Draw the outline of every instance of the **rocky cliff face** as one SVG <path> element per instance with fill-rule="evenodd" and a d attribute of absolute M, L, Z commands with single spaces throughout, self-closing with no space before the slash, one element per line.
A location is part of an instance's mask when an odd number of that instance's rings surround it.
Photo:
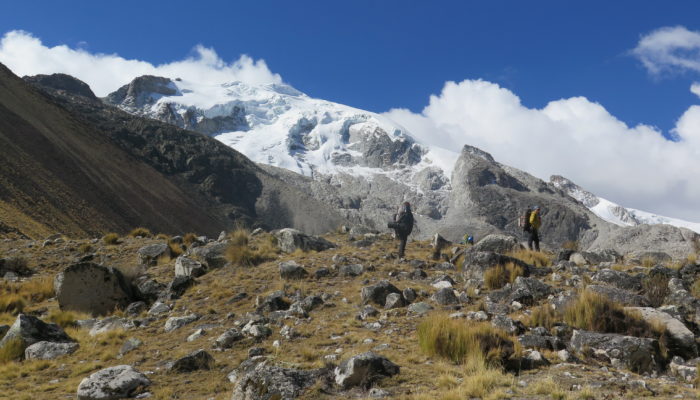
<path fill-rule="evenodd" d="M 41 116 L 52 120 L 43 124 L 48 135 L 65 140 L 72 137 L 76 139 L 61 144 L 61 150 L 54 152 L 59 157 L 77 157 L 84 170 L 93 179 L 98 193 L 116 191 L 100 200 L 94 199 L 91 206 L 97 209 L 116 207 L 119 202 L 135 196 L 125 207 L 121 217 L 114 217 L 107 226 L 96 215 L 80 224 L 89 232 L 102 232 L 106 229 L 124 231 L 143 224 L 157 231 L 180 233 L 197 230 L 213 235 L 238 223 L 279 228 L 293 226 L 316 234 L 334 229 L 345 221 L 337 212 L 300 191 L 266 173 L 243 155 L 211 138 L 150 119 L 137 117 L 108 106 L 86 93 L 80 81 L 67 76 L 49 79 L 43 77 L 28 79 L 45 94 L 42 102 L 48 102 L 61 118 L 72 120 L 72 130 L 63 130 L 65 124 L 48 115 Z M 170 89 L 164 81 L 141 82 L 122 92 L 136 104 L 148 100 L 136 89 L 144 87 L 165 92 Z M 112 150 L 101 152 L 101 147 L 90 146 L 84 150 L 84 140 L 76 137 L 75 130 L 87 132 L 102 142 L 102 146 Z M 13 154 L 26 154 L 30 157 L 44 157 L 40 149 L 36 148 Z M 121 155 L 128 160 L 126 166 L 113 166 L 113 160 Z M 85 190 L 74 188 L 71 195 L 81 197 Z M 65 223 L 52 228 L 67 233 Z M 68 176 L 58 176 L 52 179 L 56 185 Z M 60 175 L 62 170 L 54 167 L 53 175 Z M 24 84 L 15 77 L 14 84 Z"/>

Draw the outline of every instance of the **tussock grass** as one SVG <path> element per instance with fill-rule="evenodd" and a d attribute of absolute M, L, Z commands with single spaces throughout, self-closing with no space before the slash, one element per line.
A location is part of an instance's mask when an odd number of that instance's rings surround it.
<path fill-rule="evenodd" d="M 250 233 L 248 230 L 239 228 L 229 234 L 229 243 L 225 253 L 225 258 L 235 266 L 254 266 L 276 258 L 280 250 L 276 247 L 276 241 L 274 236 L 268 234 L 257 237 L 255 241 L 251 240 Z"/>
<path fill-rule="evenodd" d="M 455 363 L 459 364 L 492 366 L 499 364 L 510 356 L 513 351 L 513 344 L 504 332 L 493 327 L 488 323 L 474 323 L 450 319 L 447 315 L 438 314 L 426 317 L 419 325 L 417 331 L 420 348 L 429 355 L 442 357 L 450 360 Z"/>
<path fill-rule="evenodd" d="M 595 392 L 590 386 L 586 385 L 577 393 L 575 399 L 578 400 L 596 400 Z"/>
<path fill-rule="evenodd" d="M 116 233 L 107 233 L 102 239 L 103 243 L 107 245 L 114 245 L 119 244 L 119 235 Z"/>
<path fill-rule="evenodd" d="M 183 237 L 183 243 L 189 247 L 190 246 L 197 240 L 197 235 L 194 233 L 190 233 L 192 232 L 185 234 Z"/>
<path fill-rule="evenodd" d="M 8 341 L 0 350 L 0 364 L 5 364 L 9 362 L 23 358 L 24 354 L 24 341 L 20 338 L 15 338 Z"/>
<path fill-rule="evenodd" d="M 648 324 L 637 314 L 625 311 L 622 305 L 612 301 L 606 297 L 588 290 L 585 290 L 579 293 L 579 297 L 568 306 L 564 312 L 564 321 L 568 324 L 576 328 L 591 331 L 606 333 L 616 333 L 630 336 L 645 337 L 659 337 L 659 332 L 655 331 L 653 327 Z"/>
<path fill-rule="evenodd" d="M 551 266 L 552 264 L 551 256 L 543 252 L 539 252 L 526 249 L 520 250 L 508 253 L 507 255 L 520 260 L 531 265 L 538 266 Z"/>
<path fill-rule="evenodd" d="M 670 279 L 662 274 L 655 274 L 645 277 L 642 282 L 643 293 L 650 301 L 652 307 L 658 307 L 662 305 L 666 297 L 669 293 L 668 283 Z"/>
<path fill-rule="evenodd" d="M 158 233 L 155 237 L 156 239 L 163 240 L 169 240 L 169 236 L 167 234 L 163 233 Z"/>
<path fill-rule="evenodd" d="M 4 281 L 0 282 L 0 312 L 7 312 L 15 315 L 23 311 L 26 306 L 37 303 L 52 297 L 54 293 L 53 288 L 53 282 L 51 278 L 46 276 L 31 279 L 23 282 L 17 283 L 8 282 Z"/>
<path fill-rule="evenodd" d="M 49 322 L 55 323 L 64 328 L 76 326 L 76 321 L 83 319 L 87 319 L 92 318 L 90 314 L 73 311 L 63 310 L 57 309 L 53 309 L 49 314 L 47 318 Z"/>
<path fill-rule="evenodd" d="M 26 275 L 30 273 L 28 266 L 28 260 L 24 257 L 19 256 L 10 257 L 5 259 L 4 264 L 4 269 L 8 271 L 12 271 L 18 274 L 22 275 Z"/>
<path fill-rule="evenodd" d="M 527 324 L 531 327 L 536 327 L 540 326 L 545 328 L 549 330 L 557 323 L 562 322 L 562 315 L 551 307 L 548 303 L 540 306 L 532 308 L 532 311 Z"/>
<path fill-rule="evenodd" d="M 152 236 L 152 234 L 150 230 L 144 227 L 138 227 L 136 228 L 135 228 L 129 232 L 128 236 L 133 237 L 139 237 L 148 238 Z"/>
<path fill-rule="evenodd" d="M 181 244 L 170 241 L 168 243 L 169 254 L 171 259 L 174 258 L 178 257 L 184 253 L 184 249 L 182 248 Z"/>
<path fill-rule="evenodd" d="M 557 400 L 564 400 L 568 398 L 566 391 L 564 391 L 558 383 L 557 384 L 551 376 L 546 378 L 535 382 L 527 388 L 530 393 L 537 395 L 547 395 L 551 398 Z"/>
<path fill-rule="evenodd" d="M 93 248 L 91 244 L 89 243 L 83 243 L 78 246 L 78 251 L 82 254 L 88 254 L 92 252 L 93 250 Z"/>
<path fill-rule="evenodd" d="M 523 276 L 524 272 L 523 268 L 512 263 L 507 263 L 505 266 L 499 265 L 487 269 L 484 273 L 484 282 L 486 287 L 491 290 L 502 288 L 507 283 L 513 283 L 518 276 Z"/>

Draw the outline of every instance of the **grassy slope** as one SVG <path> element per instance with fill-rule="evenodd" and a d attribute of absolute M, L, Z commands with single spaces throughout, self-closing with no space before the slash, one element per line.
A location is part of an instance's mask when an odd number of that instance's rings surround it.
<path fill-rule="evenodd" d="M 341 244 L 341 248 L 320 253 L 295 253 L 255 267 L 219 269 L 199 278 L 199 283 L 174 303 L 173 317 L 195 312 L 203 316 L 200 321 L 170 333 L 162 332 L 166 317 L 161 318 L 148 327 L 90 338 L 85 331 L 69 329 L 69 333 L 80 341 L 82 347 L 76 354 L 53 361 L 13 362 L 0 367 L 0 387 L 7 399 L 66 398 L 73 396 L 81 379 L 100 368 L 122 364 L 133 364 L 140 370 L 153 372 L 151 390 L 157 399 L 229 399 L 233 386 L 225 378 L 247 355 L 248 347 L 264 346 L 279 365 L 300 368 L 322 367 L 325 355 L 338 355 L 340 360 L 386 343 L 389 348 L 378 351 L 401 366 L 401 374 L 378 385 L 391 392 L 399 399 L 457 399 L 479 394 L 492 398 L 507 398 L 507 390 L 527 399 L 542 398 L 578 399 L 592 390 L 570 391 L 572 385 L 591 386 L 606 385 L 594 391 L 598 398 L 637 398 L 649 396 L 649 392 L 627 392 L 608 381 L 623 374 L 583 365 L 574 365 L 528 372 L 517 377 L 453 364 L 440 358 L 431 357 L 421 352 L 415 330 L 422 318 L 408 315 L 405 308 L 381 312 L 388 323 L 378 332 L 369 331 L 355 317 L 360 307 L 360 289 L 366 279 L 372 282 L 387 278 L 390 272 L 411 271 L 410 265 L 383 258 L 396 249 L 395 244 L 387 236 L 368 249 L 351 248 L 345 235 L 332 235 L 327 238 Z M 298 289 L 305 295 L 326 293 L 335 294 L 328 305 L 311 312 L 311 319 L 293 327 L 303 336 L 292 341 L 283 340 L 276 327 L 272 337 L 260 343 L 247 339 L 222 352 L 212 350 L 212 341 L 227 328 L 232 327 L 234 319 L 225 319 L 228 312 L 239 316 L 254 310 L 256 298 L 280 289 L 292 293 Z M 355 278 L 334 277 L 290 282 L 280 281 L 278 269 L 278 261 L 294 259 L 312 272 L 317 268 L 331 265 L 334 254 L 344 255 L 375 269 Z M 30 258 L 30 267 L 39 269 L 38 279 L 52 276 L 66 264 L 66 259 L 75 256 L 80 242 L 71 241 L 51 248 L 24 248 L 12 242 L 0 242 L 0 255 L 11 247 L 21 248 L 20 253 Z M 163 369 L 166 362 L 198 348 L 204 348 L 217 359 L 214 370 L 181 375 L 168 373 Z M 111 265 L 129 269 L 135 263 L 135 252 L 140 246 L 157 240 L 126 238 L 123 244 L 112 246 L 96 245 L 98 254 L 109 256 Z M 661 399 L 680 393 L 686 398 L 696 398 L 693 391 L 676 384 L 647 379 L 656 388 L 660 388 Z M 174 261 L 170 260 L 150 269 L 149 273 L 164 283 L 172 278 Z M 411 242 L 407 251 L 408 258 L 428 260 L 430 250 L 426 242 Z M 144 346 L 120 359 L 116 356 L 121 345 L 130 336 L 144 341 Z M 221 324 L 193 343 L 184 341 L 198 325 L 206 323 Z M 393 281 L 401 289 L 409 287 L 431 293 L 430 280 L 420 281 Z M 323 393 L 312 387 L 303 399 L 356 397 L 353 393 L 343 395 Z M 29 310 L 45 308 L 49 314 L 58 307 L 53 299 L 29 306 Z M 238 303 L 228 304 L 228 300 L 243 291 L 249 296 Z M 0 314 L 0 324 L 13 321 L 12 315 Z M 461 311 L 479 309 L 478 300 Z M 270 345 L 275 339 L 283 343 L 278 351 Z M 555 354 L 544 352 L 549 359 L 557 363 Z M 527 389 L 517 385 L 519 381 L 529 382 Z M 442 272 L 428 270 L 432 277 Z M 370 345 L 363 342 L 368 338 L 375 340 Z"/>

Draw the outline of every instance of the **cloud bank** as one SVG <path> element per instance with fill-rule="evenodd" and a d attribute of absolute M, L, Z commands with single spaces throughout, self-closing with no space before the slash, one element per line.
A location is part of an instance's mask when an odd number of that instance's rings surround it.
<path fill-rule="evenodd" d="M 673 27 L 665 27 L 655 30 L 641 38 L 635 49 L 631 53 L 640 60 L 650 74 L 659 75 L 663 73 L 700 72 L 700 32 L 689 30 L 681 25 Z"/>
<path fill-rule="evenodd" d="M 406 128 L 419 142 L 456 152 L 465 144 L 473 145 L 491 153 L 498 161 L 524 170 L 546 180 L 552 174 L 561 174 L 596 194 L 626 206 L 693 221 L 700 221 L 698 202 L 700 196 L 700 106 L 692 106 L 682 114 L 672 132 L 678 141 L 668 141 L 657 129 L 646 125 L 628 126 L 599 105 L 581 96 L 553 101 L 540 110 L 524 107 L 516 94 L 493 83 L 481 80 L 466 80 L 461 82 L 447 82 L 440 94 L 431 96 L 428 104 L 420 114 L 398 108 L 384 114 Z M 224 62 L 213 49 L 197 46 L 192 57 L 158 66 L 139 60 L 128 60 L 114 54 L 96 54 L 63 46 L 47 47 L 29 33 L 14 30 L 4 35 L 0 42 L 0 61 L 20 76 L 61 72 L 73 75 L 89 84 L 98 96 L 103 96 L 141 75 L 149 74 L 213 84 L 238 80 L 252 84 L 282 82 L 280 75 L 271 72 L 264 61 L 244 56 L 231 63 Z M 664 28 L 643 37 L 635 52 L 651 72 L 695 68 L 692 50 L 698 34 L 682 28 Z M 700 96 L 700 83 L 694 83 L 689 90 Z"/>
<path fill-rule="evenodd" d="M 243 54 L 237 61 L 229 63 L 222 60 L 213 49 L 198 45 L 193 50 L 194 55 L 183 60 L 159 65 L 137 60 L 128 60 L 114 54 L 93 54 L 81 49 L 73 49 L 64 45 L 48 47 L 29 33 L 21 31 L 10 31 L 4 35 L 0 41 L 0 61 L 18 75 L 27 75 L 65 73 L 76 77 L 88 83 L 97 96 L 103 97 L 139 76 L 152 75 L 183 79 L 206 84 L 215 84 L 234 81 L 240 81 L 251 84 L 282 83 L 281 77 L 271 72 L 263 60 L 255 60 Z"/>
<path fill-rule="evenodd" d="M 514 93 L 493 83 L 481 80 L 466 80 L 459 83 L 447 82 L 441 93 L 430 97 L 429 105 L 419 114 L 403 109 L 392 109 L 384 115 L 406 127 L 422 143 L 458 151 L 466 143 L 490 152 L 496 160 L 529 172 L 546 180 L 553 174 L 563 175 L 596 194 L 626 206 L 693 221 L 700 221 L 698 202 L 700 193 L 700 106 L 692 106 L 679 119 L 673 132 L 678 141 L 668 141 L 657 129 L 646 125 L 628 126 L 606 111 L 604 107 L 583 97 L 576 97 L 549 102 L 543 109 L 526 108 Z"/>

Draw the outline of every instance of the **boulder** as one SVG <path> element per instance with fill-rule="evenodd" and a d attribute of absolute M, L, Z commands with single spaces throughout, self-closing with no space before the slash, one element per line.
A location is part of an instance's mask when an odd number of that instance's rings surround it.
<path fill-rule="evenodd" d="M 592 280 L 604 283 L 617 288 L 632 291 L 640 291 L 642 288 L 642 281 L 643 277 L 641 274 L 631 275 L 627 273 L 606 268 L 599 271 L 592 276 Z"/>
<path fill-rule="evenodd" d="M 308 272 L 300 265 L 295 262 L 296 261 L 291 260 L 291 261 L 282 262 L 279 264 L 280 276 L 282 279 L 291 280 L 298 279 L 302 279 L 308 276 Z"/>
<path fill-rule="evenodd" d="M 668 263 L 672 262 L 672 257 L 668 253 L 660 251 L 636 251 L 628 255 L 628 259 L 633 263 L 638 264 L 644 264 L 649 263 L 653 265 Z"/>
<path fill-rule="evenodd" d="M 166 289 L 166 285 L 159 282 L 144 275 L 144 276 L 137 278 L 135 282 L 137 297 L 149 303 L 157 300 Z"/>
<path fill-rule="evenodd" d="M 168 305 L 161 302 L 155 302 L 151 307 L 148 312 L 148 315 L 155 316 L 156 316 L 169 313 L 171 309 Z"/>
<path fill-rule="evenodd" d="M 440 289 L 431 297 L 433 301 L 441 305 L 446 305 L 459 304 L 459 300 L 455 294 L 453 289 L 450 287 L 448 288 L 444 288 Z"/>
<path fill-rule="evenodd" d="M 334 244 L 320 237 L 307 235 L 300 231 L 289 228 L 285 228 L 273 233 L 277 239 L 278 245 L 283 252 L 287 253 L 291 253 L 298 249 L 305 251 L 322 251 L 336 247 Z"/>
<path fill-rule="evenodd" d="M 245 325 L 242 329 L 242 333 L 243 333 L 256 339 L 263 339 L 268 337 L 272 334 L 272 330 L 267 326 L 261 323 L 255 323 L 254 321 L 250 321 L 249 323 Z"/>
<path fill-rule="evenodd" d="M 343 389 L 347 389 L 358 386 L 364 388 L 372 386 L 375 382 L 383 377 L 390 377 L 400 372 L 400 367 L 384 357 L 371 352 L 367 352 L 352 357 L 345 361 L 338 367 L 336 367 L 334 372 L 335 378 L 335 382 Z"/>
<path fill-rule="evenodd" d="M 590 332 L 579 330 L 574 330 L 570 343 L 571 348 L 580 353 L 602 359 L 616 366 L 623 366 L 636 373 L 648 373 L 661 371 L 662 366 L 658 340 L 650 338 L 641 338 L 616 334 Z"/>
<path fill-rule="evenodd" d="M 408 306 L 408 311 L 415 314 L 421 315 L 426 313 L 433 309 L 433 308 L 430 304 L 423 302 L 418 302 L 412 304 Z"/>
<path fill-rule="evenodd" d="M 89 332 L 90 336 L 94 336 L 105 333 L 110 331 L 119 330 L 127 330 L 132 328 L 135 326 L 133 322 L 127 319 L 112 316 L 96 321 L 91 328 Z"/>
<path fill-rule="evenodd" d="M 133 317 L 138 316 L 141 312 L 145 311 L 147 306 L 145 302 L 141 301 L 137 301 L 130 304 L 126 307 L 125 314 Z"/>
<path fill-rule="evenodd" d="M 472 279 L 483 281 L 483 276 L 485 271 L 493 266 L 502 265 L 504 266 L 510 263 L 522 267 L 525 275 L 527 276 L 534 267 L 516 258 L 492 252 L 478 251 L 474 251 L 473 248 L 464 253 L 464 259 L 462 272 L 465 280 Z"/>
<path fill-rule="evenodd" d="M 215 242 L 206 245 L 193 248 L 189 253 L 194 257 L 204 263 L 209 270 L 221 268 L 226 265 L 228 261 L 225 256 L 225 253 L 228 246 L 228 242 Z"/>
<path fill-rule="evenodd" d="M 371 302 L 380 306 L 384 307 L 386 302 L 386 298 L 390 293 L 394 293 L 401 294 L 400 290 L 386 280 L 383 280 L 378 283 L 370 286 L 366 286 L 361 289 L 361 295 L 362 303 L 365 304 Z"/>
<path fill-rule="evenodd" d="M 522 247 L 520 244 L 518 239 L 512 236 L 497 234 L 490 234 L 483 238 L 472 247 L 471 251 L 490 252 L 504 254 L 514 251 L 520 250 Z"/>
<path fill-rule="evenodd" d="M 357 319 L 361 320 L 365 320 L 371 317 L 375 317 L 379 315 L 379 311 L 375 308 L 370 305 L 365 305 L 357 315 Z"/>
<path fill-rule="evenodd" d="M 326 373 L 326 369 L 312 370 L 301 370 L 268 365 L 265 361 L 258 361 L 266 357 L 260 356 L 247 359 L 254 362 L 242 363 L 235 375 L 235 386 L 233 392 L 232 400 L 270 400 L 274 399 L 287 400 L 299 397 L 305 390 L 316 383 Z"/>
<path fill-rule="evenodd" d="M 182 255 L 176 259 L 175 266 L 175 276 L 181 276 L 198 277 L 206 273 L 206 269 L 201 263 L 186 256 Z"/>
<path fill-rule="evenodd" d="M 142 247 L 137 251 L 138 257 L 141 264 L 149 266 L 153 266 L 157 264 L 159 258 L 167 254 L 169 249 L 168 245 L 164 243 L 156 243 L 158 244 L 153 244 Z"/>
<path fill-rule="evenodd" d="M 194 279 L 190 276 L 176 276 L 167 286 L 161 293 L 158 298 L 163 301 L 167 300 L 171 300 L 180 298 L 186 291 L 196 283 Z"/>
<path fill-rule="evenodd" d="M 128 338 L 122 345 L 120 349 L 119 354 L 123 356 L 124 355 L 130 352 L 139 348 L 143 343 L 140 339 L 136 338 Z"/>
<path fill-rule="evenodd" d="M 606 297 L 615 302 L 627 306 L 642 307 L 646 307 L 650 305 L 650 301 L 644 296 L 639 295 L 627 290 L 601 285 L 587 285 L 586 289 Z"/>
<path fill-rule="evenodd" d="M 412 303 L 417 298 L 417 294 L 415 290 L 411 288 L 404 288 L 403 293 L 402 291 L 403 297 L 407 303 Z"/>
<path fill-rule="evenodd" d="M 202 349 L 199 349 L 173 362 L 168 365 L 168 370 L 181 373 L 199 370 L 209 370 L 214 366 L 215 362 L 214 358 L 208 353 Z"/>
<path fill-rule="evenodd" d="M 510 335 L 518 335 L 525 331 L 525 327 L 522 322 L 512 319 L 505 315 L 499 314 L 498 315 L 494 315 L 491 321 L 491 325 L 496 328 L 504 331 Z"/>
<path fill-rule="evenodd" d="M 70 310 L 98 315 L 104 315 L 112 312 L 116 308 L 123 308 L 132 302 L 134 296 L 130 287 L 119 270 L 110 267 L 106 267 L 88 262 L 71 265 L 57 275 L 54 281 L 54 288 L 59 305 L 62 310 Z"/>
<path fill-rule="evenodd" d="M 518 337 L 518 341 L 526 348 L 530 348 L 546 350 L 555 350 L 555 351 L 563 349 L 566 347 L 564 343 L 560 338 L 552 336 L 530 335 L 525 334 Z"/>
<path fill-rule="evenodd" d="M 21 344 L 21 350 L 23 355 L 27 347 L 42 341 L 63 343 L 75 341 L 67 335 L 60 326 L 56 324 L 46 323 L 36 317 L 24 314 L 19 314 L 0 342 L 0 349 L 13 342 L 18 339 Z"/>
<path fill-rule="evenodd" d="M 660 325 L 664 326 L 669 336 L 669 341 L 668 345 L 671 355 L 677 355 L 687 359 L 698 357 L 697 347 L 695 341 L 695 336 L 692 331 L 687 328 L 682 322 L 665 312 L 649 307 L 626 307 L 625 310 L 638 312 L 645 321 L 652 325 Z"/>
<path fill-rule="evenodd" d="M 343 277 L 353 277 L 361 275 L 365 269 L 362 264 L 351 264 L 349 265 L 343 265 L 338 268 L 338 274 Z"/>
<path fill-rule="evenodd" d="M 511 286 L 507 286 L 502 289 L 492 291 L 487 295 L 487 299 L 491 302 L 509 305 L 515 301 L 523 304 L 532 305 L 539 300 L 546 298 L 554 292 L 552 287 L 535 278 L 528 278 L 520 276 L 516 278 L 515 282 Z"/>
<path fill-rule="evenodd" d="M 227 349 L 232 347 L 234 343 L 243 339 L 243 335 L 235 328 L 230 328 L 224 332 L 216 339 L 215 343 L 215 347 L 221 349 Z"/>
<path fill-rule="evenodd" d="M 144 375 L 129 365 L 120 365 L 100 370 L 83 379 L 79 385 L 77 391 L 77 396 L 78 400 L 112 400 L 133 397 L 141 390 L 151 384 L 150 380 Z"/>
<path fill-rule="evenodd" d="M 403 307 L 407 304 L 406 303 L 402 295 L 403 294 L 391 293 L 390 294 L 386 296 L 385 303 L 385 308 L 388 309 L 399 308 Z"/>
<path fill-rule="evenodd" d="M 30 359 L 49 360 L 57 358 L 61 356 L 72 354 L 79 348 L 79 344 L 74 342 L 60 342 L 62 343 L 55 342 L 41 341 L 28 346 L 25 350 L 25 359 Z"/>
<path fill-rule="evenodd" d="M 682 378 L 686 382 L 690 383 L 694 382 L 697 378 L 698 374 L 697 370 L 697 366 L 700 361 L 697 359 L 686 362 L 681 357 L 675 356 L 671 361 L 669 365 L 669 369 L 673 374 Z"/>
<path fill-rule="evenodd" d="M 284 292 L 281 290 L 274 292 L 271 294 L 262 298 L 256 298 L 256 311 L 260 313 L 289 310 L 291 303 L 284 298 Z"/>
<path fill-rule="evenodd" d="M 522 358 L 520 367 L 525 370 L 534 369 L 550 365 L 550 363 L 539 351 L 533 350 L 527 350 Z"/>
<path fill-rule="evenodd" d="M 195 314 L 191 314 L 186 316 L 178 317 L 172 317 L 167 319 L 164 328 L 165 332 L 170 332 L 182 328 L 182 327 L 191 323 L 199 319 L 199 315 Z"/>

